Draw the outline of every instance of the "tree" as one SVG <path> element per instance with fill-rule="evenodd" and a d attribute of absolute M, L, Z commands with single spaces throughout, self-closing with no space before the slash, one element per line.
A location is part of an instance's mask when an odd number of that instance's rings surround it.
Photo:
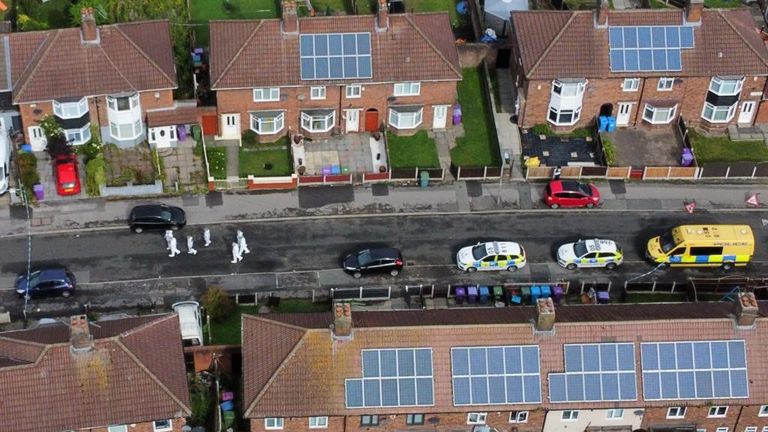
<path fill-rule="evenodd" d="M 62 155 L 68 155 L 73 153 L 73 148 L 67 141 L 66 137 L 63 135 L 54 135 L 54 136 L 47 138 L 47 145 L 46 150 L 52 158 Z"/>

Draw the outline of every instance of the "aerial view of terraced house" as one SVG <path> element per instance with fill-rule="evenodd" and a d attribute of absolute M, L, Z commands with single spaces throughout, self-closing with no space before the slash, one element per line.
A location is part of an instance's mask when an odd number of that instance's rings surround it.
<path fill-rule="evenodd" d="M 381 3 L 377 15 L 318 17 L 298 17 L 294 1 L 283 1 L 282 19 L 263 20 L 215 21 L 210 22 L 211 42 L 211 88 L 216 91 L 220 120 L 219 139 L 239 139 L 242 132 L 251 129 L 263 143 L 275 141 L 289 132 L 315 138 L 344 133 L 381 131 L 386 128 L 398 133 L 410 134 L 420 129 L 439 129 L 451 127 L 450 109 L 457 99 L 456 85 L 462 76 L 448 13 L 388 14 L 386 2 Z"/>
<path fill-rule="evenodd" d="M 51 114 L 63 128 L 69 142 L 76 145 L 88 142 L 95 133 L 99 133 L 102 142 L 115 144 L 121 147 L 131 147 L 147 139 L 145 120 L 147 110 L 174 107 L 173 92 L 177 85 L 168 21 L 153 21 L 97 26 L 92 9 L 84 8 L 81 13 L 82 23 L 80 28 L 72 28 L 9 34 L 8 55 L 3 58 L 10 62 L 13 103 L 19 107 L 26 140 L 36 152 L 45 149 L 46 139 L 38 121 Z M 169 139 L 174 132 L 171 126 L 167 135 Z"/>

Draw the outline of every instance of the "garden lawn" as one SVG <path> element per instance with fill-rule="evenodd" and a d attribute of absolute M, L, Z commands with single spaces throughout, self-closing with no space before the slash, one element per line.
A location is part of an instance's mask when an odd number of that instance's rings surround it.
<path fill-rule="evenodd" d="M 346 14 L 352 12 L 347 10 L 347 5 L 352 3 L 344 0 L 311 0 L 312 7 L 314 8 L 317 15 L 320 16 L 332 15 L 336 12 L 341 12 Z M 299 0 L 298 4 L 299 3 L 303 3 L 303 1 Z"/>
<path fill-rule="evenodd" d="M 256 19 L 277 18 L 279 14 L 277 7 L 277 2 L 273 0 L 227 0 L 231 7 L 229 10 L 225 9 L 225 0 L 190 0 L 191 18 L 192 23 L 196 25 L 195 29 L 196 39 L 196 46 L 201 47 L 207 47 L 209 43 L 209 37 L 208 20 L 236 19 Z"/>
<path fill-rule="evenodd" d="M 285 176 L 293 174 L 293 166 L 290 152 L 287 145 L 283 145 L 276 149 L 274 145 L 266 144 L 261 144 L 253 146 L 243 146 L 239 152 L 239 171 L 240 177 L 246 177 L 252 175 L 257 177 L 264 176 Z M 271 169 L 266 169 L 264 164 L 271 164 Z M 269 150 L 259 148 L 261 147 L 270 148 Z"/>
<path fill-rule="evenodd" d="M 422 130 L 412 136 L 399 136 L 389 133 L 387 135 L 387 143 L 389 151 L 390 164 L 392 168 L 434 168 L 439 167 L 439 162 L 436 145 L 434 140 L 428 136 L 426 131 Z"/>
<path fill-rule="evenodd" d="M 230 344 L 239 345 L 241 342 L 241 314 L 258 314 L 258 306 L 239 306 L 237 312 L 230 315 L 226 320 L 219 322 L 211 321 L 211 329 L 212 339 L 211 344 Z"/>
<path fill-rule="evenodd" d="M 692 131 L 690 137 L 696 159 L 699 164 L 710 162 L 762 161 L 768 161 L 768 148 L 763 140 L 733 142 L 724 136 L 720 137 L 706 137 Z"/>
<path fill-rule="evenodd" d="M 453 27 L 456 27 L 459 21 L 459 16 L 456 10 L 456 6 L 459 0 L 405 0 L 405 7 L 408 12 L 412 10 L 417 13 L 422 12 L 439 12 L 444 11 L 449 12 L 451 22 Z M 377 11 L 378 4 L 378 0 L 350 0 L 356 1 L 359 15 L 369 14 L 373 14 Z M 469 20 L 468 14 L 465 20 Z M 315 0 L 311 1 L 315 5 Z"/>
<path fill-rule="evenodd" d="M 226 153 L 226 149 L 221 147 L 207 147 L 207 157 L 209 165 L 209 175 L 216 179 L 226 179 L 227 176 L 226 171 L 227 160 Z"/>
<path fill-rule="evenodd" d="M 739 0 L 705 0 L 704 3 L 706 8 L 721 8 L 725 9 L 730 8 L 738 8 L 743 7 L 743 3 Z"/>
<path fill-rule="evenodd" d="M 495 130 L 490 109 L 486 103 L 484 74 L 480 68 L 467 68 L 462 71 L 463 79 L 458 85 L 458 96 L 462 112 L 462 119 L 465 135 L 457 139 L 457 146 L 451 150 L 452 163 L 457 166 L 473 167 L 488 166 L 496 166 L 500 164 L 498 145 L 496 141 Z"/>

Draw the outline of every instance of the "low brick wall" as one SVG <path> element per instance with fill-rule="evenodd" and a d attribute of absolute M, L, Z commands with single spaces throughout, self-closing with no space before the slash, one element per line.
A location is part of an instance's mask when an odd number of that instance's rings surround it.
<path fill-rule="evenodd" d="M 295 189 L 298 185 L 298 177 L 294 174 L 290 176 L 274 177 L 260 177 L 248 176 L 248 190 L 278 190 Z"/>
<path fill-rule="evenodd" d="M 159 195 L 163 194 L 163 184 L 161 180 L 156 180 L 154 184 L 144 185 L 134 185 L 130 182 L 125 186 L 112 186 L 100 185 L 99 187 L 101 197 L 116 196 L 134 196 L 155 195 Z"/>
<path fill-rule="evenodd" d="M 457 46 L 459 57 L 461 68 L 477 67 L 486 57 L 490 49 L 489 45 L 480 43 L 466 43 L 464 44 L 458 44 Z"/>

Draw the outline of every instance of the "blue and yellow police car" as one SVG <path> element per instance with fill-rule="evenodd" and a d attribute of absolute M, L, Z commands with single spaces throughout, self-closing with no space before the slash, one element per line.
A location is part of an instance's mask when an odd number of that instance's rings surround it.
<path fill-rule="evenodd" d="M 590 239 L 564 244 L 558 249 L 557 258 L 559 265 L 567 269 L 572 270 L 578 268 L 604 267 L 610 270 L 620 265 L 623 261 L 623 254 L 621 249 L 613 240 L 599 239 Z"/>

